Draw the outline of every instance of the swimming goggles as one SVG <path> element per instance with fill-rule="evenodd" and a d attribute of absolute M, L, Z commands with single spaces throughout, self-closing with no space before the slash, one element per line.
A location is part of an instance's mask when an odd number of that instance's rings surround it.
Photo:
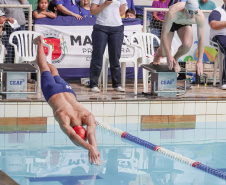
<path fill-rule="evenodd" d="M 198 14 L 198 11 L 194 11 L 186 9 L 188 10 L 186 11 L 190 14 L 194 14 L 193 13 L 196 15 Z"/>

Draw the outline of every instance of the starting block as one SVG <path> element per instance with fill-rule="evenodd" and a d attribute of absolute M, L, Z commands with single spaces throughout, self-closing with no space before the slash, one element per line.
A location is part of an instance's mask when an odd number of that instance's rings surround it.
<path fill-rule="evenodd" d="M 186 79 L 184 85 L 185 89 L 183 90 L 177 90 L 177 73 L 173 70 L 175 69 L 169 70 L 168 65 L 164 64 L 159 65 L 147 64 L 143 64 L 142 67 L 143 68 L 147 70 L 151 73 L 151 94 L 156 96 L 175 97 L 176 97 L 177 93 L 186 93 Z M 182 68 L 180 72 L 181 73 L 186 73 L 186 69 Z"/>
<path fill-rule="evenodd" d="M 32 94 L 36 93 L 37 89 L 37 85 L 35 81 L 35 84 L 34 91 L 28 91 L 27 84 L 27 79 L 28 73 L 37 73 L 38 71 L 37 69 L 30 64 L 10 64 L 4 63 L 6 64 L 0 64 L 1 85 L 0 92 L 3 96 L 3 98 L 10 99 L 25 99 L 27 98 L 27 94 Z"/>

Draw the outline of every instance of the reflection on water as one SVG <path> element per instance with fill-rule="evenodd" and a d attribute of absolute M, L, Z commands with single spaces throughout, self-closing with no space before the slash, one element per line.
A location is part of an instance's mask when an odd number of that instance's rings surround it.
<path fill-rule="evenodd" d="M 97 131 L 98 149 L 101 154 L 102 166 L 91 165 L 88 160 L 88 154 L 86 150 L 72 145 L 55 144 L 43 145 L 29 142 L 26 139 L 20 140 L 17 133 L 17 139 L 11 140 L 9 133 L 5 133 L 4 138 L 4 146 L 0 147 L 0 169 L 7 174 L 17 182 L 22 185 L 82 185 L 143 185 L 222 185 L 226 182 L 213 176 L 193 168 L 180 162 L 171 159 L 137 145 L 130 143 L 115 136 L 109 135 L 105 132 Z M 218 142 L 207 144 L 186 144 L 180 143 L 162 146 L 163 147 L 187 157 L 201 162 L 212 167 L 224 170 L 226 163 L 224 156 L 226 151 L 226 144 Z M 47 137 L 42 136 L 42 142 L 44 143 L 56 136 L 54 134 Z M 30 140 L 35 133 L 29 133 Z M 104 137 L 101 142 L 100 135 Z M 65 143 L 71 143 L 68 139 Z"/>

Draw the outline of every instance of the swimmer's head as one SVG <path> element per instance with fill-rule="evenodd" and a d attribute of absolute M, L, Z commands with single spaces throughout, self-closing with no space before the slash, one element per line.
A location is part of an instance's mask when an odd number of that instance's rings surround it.
<path fill-rule="evenodd" d="M 87 139 L 86 134 L 86 129 L 82 126 L 77 126 L 73 127 L 73 128 L 77 135 L 78 135 L 84 140 L 86 140 Z"/>
<path fill-rule="evenodd" d="M 185 9 L 188 10 L 195 11 L 193 12 L 198 11 L 199 7 L 199 4 L 197 0 L 187 0 L 185 5 Z"/>
<path fill-rule="evenodd" d="M 196 15 L 198 14 L 199 5 L 197 0 L 187 0 L 185 6 L 185 11 L 186 11 L 188 16 L 192 18 Z"/>

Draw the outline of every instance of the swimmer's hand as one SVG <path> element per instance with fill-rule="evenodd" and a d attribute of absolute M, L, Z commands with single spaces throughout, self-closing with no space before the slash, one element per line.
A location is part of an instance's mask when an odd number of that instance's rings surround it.
<path fill-rule="evenodd" d="M 198 61 L 196 64 L 196 67 L 197 73 L 199 76 L 203 74 L 203 63 Z"/>
<path fill-rule="evenodd" d="M 100 159 L 100 155 L 99 151 L 98 151 L 91 145 L 90 144 L 89 151 L 89 160 L 91 164 L 95 164 L 99 166 L 103 164 L 102 163 Z"/>
<path fill-rule="evenodd" d="M 171 55 L 167 57 L 167 61 L 169 69 L 170 70 L 172 70 L 174 66 L 175 63 L 176 65 L 176 62 L 173 56 Z"/>

